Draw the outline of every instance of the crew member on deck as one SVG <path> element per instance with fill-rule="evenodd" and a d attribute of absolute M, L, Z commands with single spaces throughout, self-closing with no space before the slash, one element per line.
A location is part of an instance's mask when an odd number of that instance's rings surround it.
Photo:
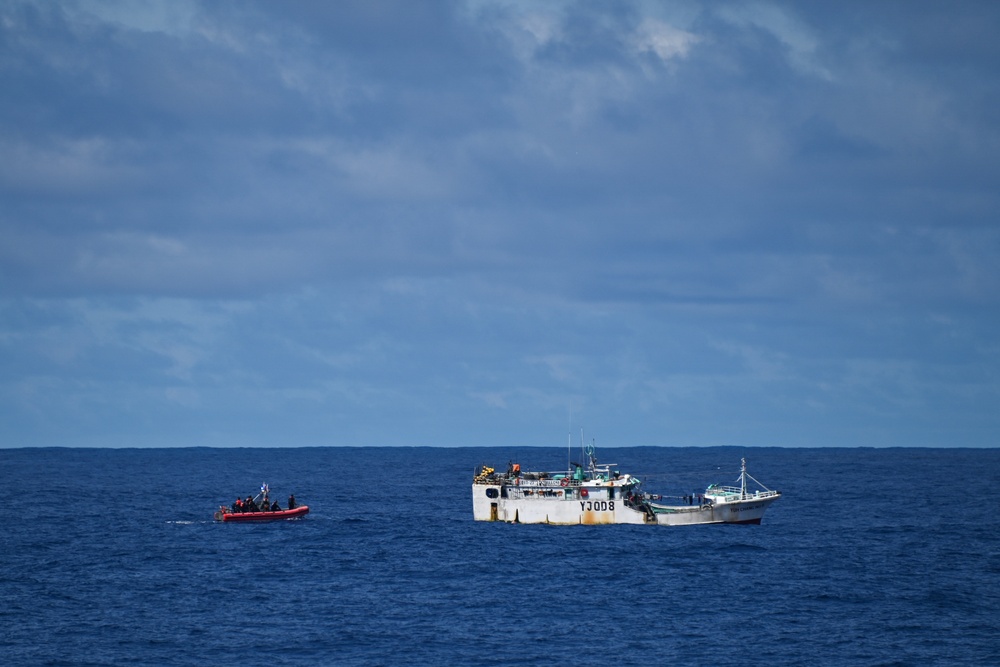
<path fill-rule="evenodd" d="M 295 497 L 294 494 L 291 494 L 288 499 L 288 509 L 290 510 L 295 509 L 296 505 Z"/>

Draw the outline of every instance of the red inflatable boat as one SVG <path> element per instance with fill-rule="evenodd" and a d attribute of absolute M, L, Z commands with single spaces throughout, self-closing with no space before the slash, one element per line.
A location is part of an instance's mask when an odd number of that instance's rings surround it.
<path fill-rule="evenodd" d="M 215 520 L 226 522 L 240 522 L 271 521 L 297 518 L 306 515 L 309 511 L 308 505 L 302 505 L 289 510 L 268 511 L 264 512 L 252 512 L 234 513 L 229 508 L 223 507 L 215 512 Z"/>

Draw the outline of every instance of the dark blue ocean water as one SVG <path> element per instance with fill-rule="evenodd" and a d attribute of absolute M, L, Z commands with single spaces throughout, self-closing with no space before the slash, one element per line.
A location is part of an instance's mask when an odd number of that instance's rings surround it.
<path fill-rule="evenodd" d="M 526 526 L 472 521 L 470 482 L 475 465 L 517 460 L 530 469 L 563 467 L 566 449 L 307 448 L 299 449 L 191 449 L 0 449 L 0 468 L 8 502 L 0 530 L 0 663 L 12 665 L 457 665 L 571 664 L 908 665 L 1000 665 L 1000 450 L 703 448 L 607 448 L 597 453 L 645 479 L 647 490 L 681 494 L 736 480 L 740 455 L 747 456 L 751 474 L 784 493 L 759 526 L 648 527 L 644 526 Z M 216 505 L 256 491 L 264 480 L 283 500 L 290 490 L 312 510 L 305 520 L 253 525 L 213 523 Z"/>

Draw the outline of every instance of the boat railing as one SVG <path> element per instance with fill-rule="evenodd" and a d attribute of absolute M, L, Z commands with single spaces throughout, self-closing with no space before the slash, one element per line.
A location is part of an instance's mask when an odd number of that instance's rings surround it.
<path fill-rule="evenodd" d="M 577 488 L 596 481 L 604 481 L 604 477 L 598 478 L 575 479 L 571 476 L 560 474 L 556 476 L 535 477 L 519 476 L 505 475 L 476 476 L 472 482 L 477 485 L 504 485 L 511 487 L 555 489 L 566 488 Z M 614 477 L 608 477 L 607 481 L 613 481 Z"/>
<path fill-rule="evenodd" d="M 706 492 L 707 496 L 719 495 L 727 497 L 766 498 L 780 495 L 780 492 L 767 489 L 754 491 L 748 490 L 744 491 L 741 487 L 716 485 Z"/>
<path fill-rule="evenodd" d="M 567 471 L 534 472 L 526 471 L 514 471 L 500 472 L 488 467 L 478 468 L 473 477 L 473 484 L 490 485 L 504 485 L 549 487 L 553 488 L 568 487 L 578 487 L 588 483 L 598 481 L 609 482 L 629 478 L 629 474 L 623 475 L 614 471 L 612 467 L 618 464 L 608 464 L 594 467 L 578 479 L 579 472 Z M 639 482 L 632 478 L 633 485 Z"/>
<path fill-rule="evenodd" d="M 729 497 L 734 496 L 738 497 L 742 495 L 743 491 L 740 487 L 716 485 L 706 491 L 705 496 L 724 496 Z"/>

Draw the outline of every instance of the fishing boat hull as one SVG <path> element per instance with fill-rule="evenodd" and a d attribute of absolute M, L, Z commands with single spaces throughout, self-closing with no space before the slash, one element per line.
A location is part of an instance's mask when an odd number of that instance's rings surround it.
<path fill-rule="evenodd" d="M 479 521 L 497 521 L 528 524 L 583 525 L 623 524 L 673 526 L 728 523 L 739 524 L 760 524 L 764 514 L 769 505 L 781 496 L 776 492 L 765 497 L 754 497 L 722 503 L 691 506 L 681 505 L 677 506 L 649 503 L 645 506 L 631 505 L 620 499 L 608 498 L 606 493 L 596 492 L 588 493 L 587 498 L 580 498 L 579 493 L 571 493 L 571 497 L 553 498 L 513 497 L 500 498 L 501 487 L 480 487 L 474 489 L 474 518 Z M 487 497 L 485 491 L 490 488 L 497 494 L 496 498 Z"/>
<path fill-rule="evenodd" d="M 718 503 L 708 503 L 693 507 L 677 506 L 666 506 L 650 502 L 658 525 L 672 526 L 725 523 L 736 524 L 760 524 L 767 507 L 781 496 L 779 492 L 771 492 L 766 495 L 754 496 Z"/>
<path fill-rule="evenodd" d="M 565 472 L 522 472 L 518 464 L 512 464 L 506 473 L 498 473 L 487 465 L 477 470 L 472 485 L 474 518 L 479 521 L 498 521 L 514 523 L 576 525 L 624 524 L 676 526 L 731 523 L 736 524 L 760 524 L 766 509 L 782 495 L 763 486 L 746 473 L 746 460 L 741 460 L 740 486 L 710 485 L 703 494 L 685 496 L 686 504 L 669 505 L 662 502 L 662 496 L 640 492 L 641 480 L 613 469 L 609 465 L 597 466 L 592 451 L 588 454 L 592 462 L 587 472 L 579 464 Z M 754 491 L 748 480 L 760 487 Z"/>
<path fill-rule="evenodd" d="M 215 520 L 226 522 L 263 522 L 299 518 L 305 516 L 309 511 L 309 506 L 303 505 L 290 510 L 284 510 L 261 512 L 234 513 L 225 509 L 221 509 L 215 512 Z"/>
<path fill-rule="evenodd" d="M 583 524 L 588 525 L 611 524 L 647 524 L 646 514 L 627 506 L 622 500 L 581 498 L 575 493 L 569 498 L 550 498 L 512 497 L 500 498 L 501 487 L 474 487 L 474 518 L 479 521 L 499 521 L 511 523 L 568 525 Z M 484 495 L 491 489 L 498 494 L 494 499 Z M 517 493 L 507 489 L 510 495 Z"/>

